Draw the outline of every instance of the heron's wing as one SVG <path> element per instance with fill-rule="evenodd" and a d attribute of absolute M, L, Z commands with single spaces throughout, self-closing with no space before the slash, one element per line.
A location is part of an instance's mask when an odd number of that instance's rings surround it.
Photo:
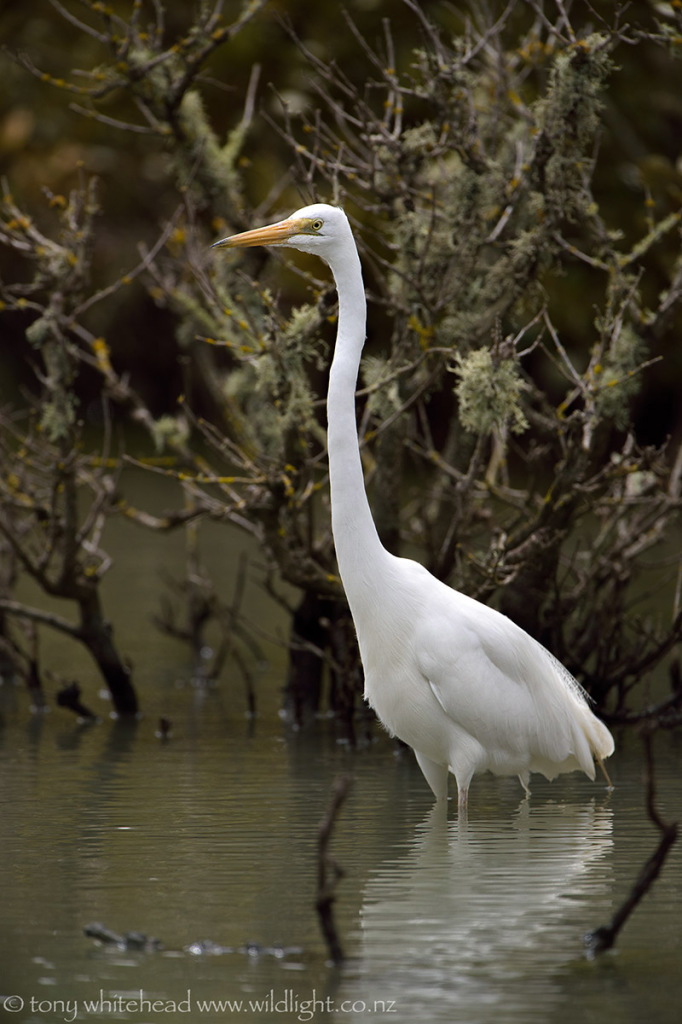
<path fill-rule="evenodd" d="M 611 740 L 607 730 L 591 713 L 580 687 L 567 670 L 529 635 L 500 613 L 443 586 L 442 591 L 436 593 L 429 613 L 423 617 L 416 647 L 419 667 L 442 708 L 454 722 L 477 739 L 487 751 L 497 751 L 500 757 L 509 760 L 525 755 L 539 764 L 559 764 L 573 756 L 587 773 L 593 771 L 593 754 L 608 756 Z"/>
<path fill-rule="evenodd" d="M 523 660 L 514 646 L 515 636 L 507 637 L 503 626 L 493 618 L 488 624 L 470 618 L 458 608 L 456 615 L 445 616 L 442 605 L 439 614 L 432 617 L 426 629 L 420 631 L 417 653 L 419 667 L 441 707 L 452 719 L 474 736 L 491 738 L 504 732 L 518 735 L 526 730 L 533 713 L 533 678 L 530 682 L 523 670 Z"/>

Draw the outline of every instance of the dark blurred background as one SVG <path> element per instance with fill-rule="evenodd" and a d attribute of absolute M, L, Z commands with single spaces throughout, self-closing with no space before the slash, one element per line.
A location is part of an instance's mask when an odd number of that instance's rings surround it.
<path fill-rule="evenodd" d="M 178 202 L 178 185 L 170 171 L 162 140 L 153 135 L 123 131 L 76 112 L 79 96 L 43 80 L 40 73 L 78 85 L 78 69 L 90 69 L 105 57 L 101 43 L 43 0 L 5 0 L 0 11 L 2 89 L 0 93 L 0 172 L 18 205 L 50 224 L 45 191 L 67 194 L 81 172 L 99 177 L 101 211 L 93 269 L 96 282 L 104 285 L 136 263 L 140 243 L 151 246 Z M 203 97 L 213 125 L 221 140 L 240 122 L 253 64 L 261 66 L 255 113 L 242 159 L 245 203 L 257 206 L 284 181 L 280 207 L 300 204 L 291 174 L 291 151 L 264 116 L 280 117 L 282 97 L 292 112 L 313 110 L 317 104 L 312 68 L 282 23 L 285 18 L 318 60 L 336 63 L 352 81 L 362 82 L 376 72 L 346 20 L 344 8 L 372 49 L 385 50 L 385 20 L 389 18 L 397 68 L 405 67 L 420 39 L 420 21 L 409 5 L 390 0 L 350 0 L 343 6 L 291 0 L 267 4 L 233 40 L 215 50 L 204 72 Z M 642 236 L 645 209 L 656 221 L 679 208 L 682 198 L 682 64 L 675 56 L 681 45 L 672 39 L 668 51 L 656 45 L 620 46 L 606 99 L 595 190 L 605 220 L 629 240 Z M 156 305 L 141 278 L 93 313 L 93 328 L 106 337 L 120 370 L 127 370 L 155 416 L 174 408 L 182 385 L 173 317 Z M 634 408 L 639 440 L 658 443 L 682 430 L 679 396 L 682 379 L 682 347 L 679 343 L 679 322 L 672 322 L 661 336 L 651 340 L 651 354 L 666 358 L 649 370 Z M 566 345 L 589 346 L 598 294 L 603 294 L 603 281 L 592 288 L 599 271 L 581 264 L 561 286 L 563 305 L 552 314 Z M 30 317 L 14 314 L 0 318 L 0 401 L 13 401 L 32 380 L 18 342 Z M 667 285 L 679 247 L 679 236 L 673 231 L 650 259 L 647 282 L 653 296 Z M 469 12 L 441 2 L 424 2 L 420 10 L 449 33 L 463 33 Z M 166 3 L 166 38 L 181 37 L 191 20 L 193 5 L 177 0 Z M 629 5 L 622 18 L 635 30 L 657 31 L 654 5 L 639 1 Z M 614 4 L 571 5 L 572 21 L 599 30 L 600 11 L 612 17 Z M 533 13 L 520 3 L 504 33 L 509 46 Z M 113 94 L 100 109 L 113 120 L 130 115 L 127 97 Z M 0 275 L 8 282 L 25 272 L 8 251 L 0 248 Z M 63 9 L 92 26 L 96 23 L 88 5 L 66 0 Z M 25 53 L 37 71 L 33 75 L 6 52 Z M 499 15 L 504 4 L 474 4 L 470 10 Z M 237 17 L 242 3 L 225 3 L 226 20 Z M 79 382 L 83 407 L 88 409 L 88 375 Z M 110 7 L 128 18 L 132 3 L 114 4 Z M 215 237 L 213 224 L 206 224 L 206 242 Z"/>

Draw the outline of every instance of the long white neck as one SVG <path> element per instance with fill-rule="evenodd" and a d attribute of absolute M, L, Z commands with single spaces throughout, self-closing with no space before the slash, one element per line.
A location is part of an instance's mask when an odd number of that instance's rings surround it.
<path fill-rule="evenodd" d="M 340 573 L 352 610 L 355 603 L 370 597 L 378 565 L 386 556 L 375 527 L 366 493 L 358 440 L 355 405 L 355 392 L 366 327 L 366 302 L 360 260 L 351 236 L 331 265 L 339 297 L 339 313 L 337 339 L 330 373 L 327 406 L 332 528 Z"/>

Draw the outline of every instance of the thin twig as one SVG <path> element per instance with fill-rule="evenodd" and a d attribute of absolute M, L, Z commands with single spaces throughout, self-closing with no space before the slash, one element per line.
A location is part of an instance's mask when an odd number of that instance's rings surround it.
<path fill-rule="evenodd" d="M 609 923 L 596 929 L 585 936 L 588 955 L 592 957 L 613 947 L 620 931 L 638 904 L 650 889 L 660 872 L 670 850 L 678 838 L 678 822 L 665 823 L 656 807 L 655 796 L 654 762 L 652 747 L 652 730 L 646 727 L 642 735 L 646 756 L 646 780 L 647 786 L 646 803 L 648 816 L 661 834 L 661 839 L 656 849 L 643 866 L 628 896 L 617 910 Z"/>
<path fill-rule="evenodd" d="M 335 893 L 336 885 L 344 873 L 342 869 L 330 852 L 329 846 L 336 819 L 352 785 L 353 779 L 350 774 L 343 774 L 335 780 L 330 801 L 324 817 L 318 826 L 318 877 L 316 907 L 322 931 L 333 963 L 337 966 L 343 963 L 345 958 L 334 919 L 333 906 L 336 898 Z"/>

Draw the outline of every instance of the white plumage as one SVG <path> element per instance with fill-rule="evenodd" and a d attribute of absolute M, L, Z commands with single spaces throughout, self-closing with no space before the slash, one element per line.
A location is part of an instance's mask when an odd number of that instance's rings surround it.
<path fill-rule="evenodd" d="M 614 751 L 612 735 L 590 710 L 585 693 L 565 668 L 543 647 L 504 615 L 446 586 L 415 561 L 394 556 L 381 545 L 366 496 L 357 436 L 354 396 L 365 333 L 366 305 L 360 262 L 348 220 L 341 209 L 318 203 L 298 211 L 282 222 L 220 240 L 215 246 L 284 245 L 317 254 L 331 266 L 339 297 L 339 321 L 327 403 L 332 526 L 340 573 L 357 632 L 365 678 L 365 696 L 386 728 L 414 749 L 420 768 L 438 800 L 446 798 L 448 771 L 456 776 L 460 810 L 466 807 L 469 784 L 475 772 L 487 770 L 499 775 L 518 775 L 527 792 L 530 772 L 539 772 L 550 778 L 579 768 L 594 779 L 595 766 Z"/>

